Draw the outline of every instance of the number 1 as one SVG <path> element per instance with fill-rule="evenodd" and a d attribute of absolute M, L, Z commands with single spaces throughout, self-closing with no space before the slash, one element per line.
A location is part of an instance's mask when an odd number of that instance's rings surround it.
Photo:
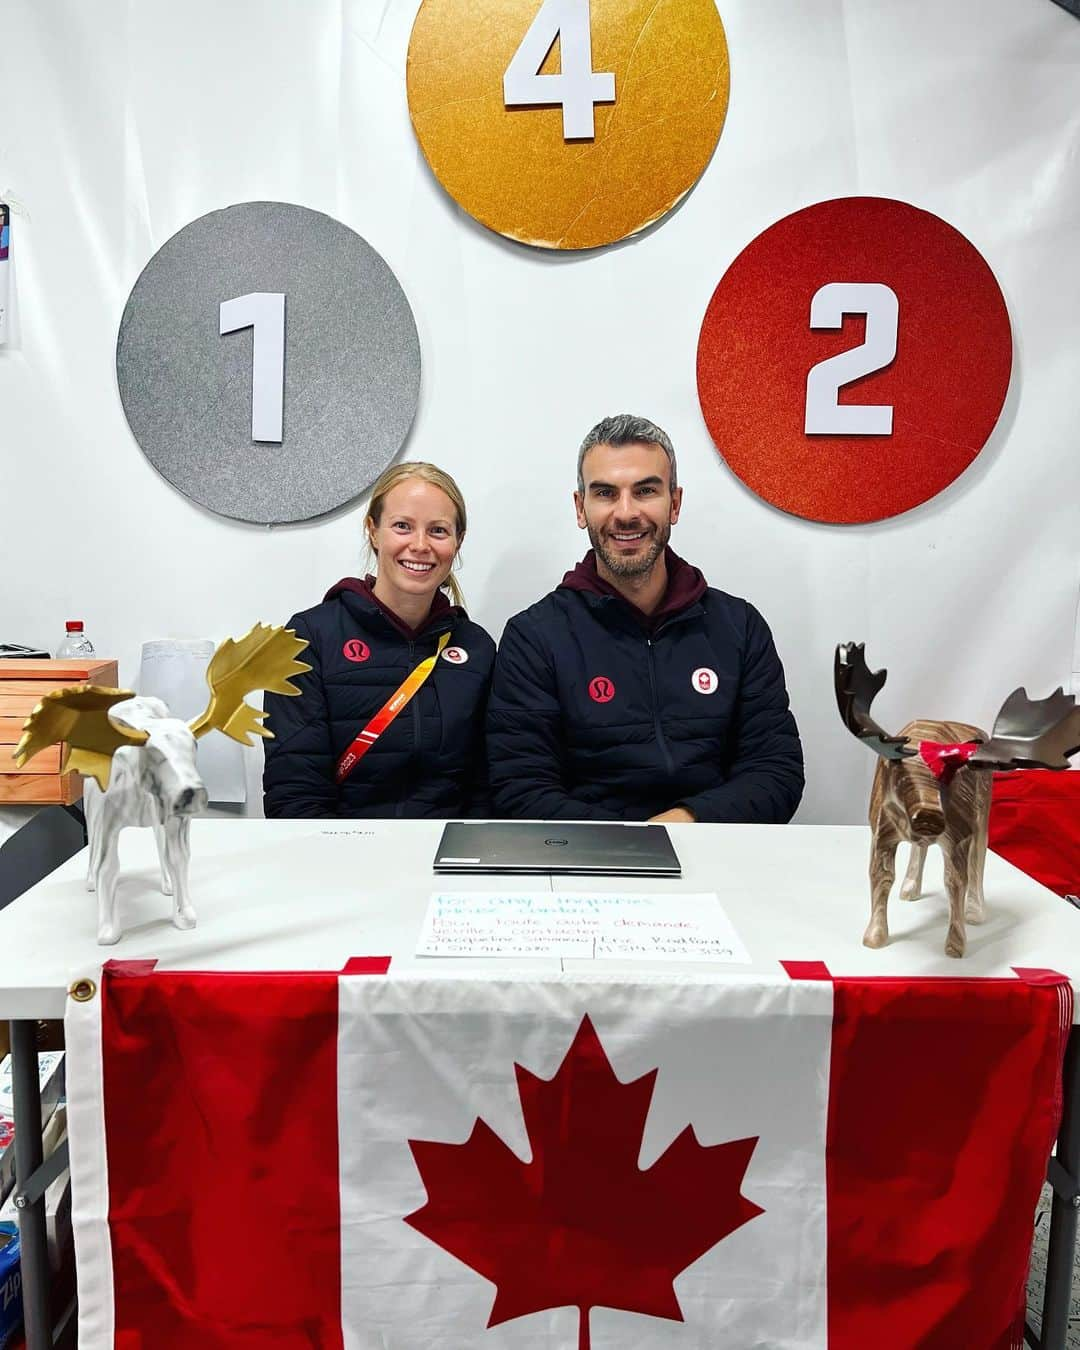
<path fill-rule="evenodd" d="M 613 73 L 595 73 L 592 68 L 590 0 L 544 0 L 504 73 L 504 102 L 507 107 L 562 105 L 564 139 L 592 139 L 595 133 L 593 104 L 615 102 L 615 78 Z M 544 75 L 538 73 L 557 37 L 560 43 L 560 74 Z"/>
<path fill-rule="evenodd" d="M 223 335 L 251 327 L 253 331 L 252 366 L 251 433 L 253 441 L 281 443 L 283 438 L 284 368 L 285 330 L 285 295 L 281 293 L 250 293 L 220 303 L 219 318 L 219 334 Z"/>

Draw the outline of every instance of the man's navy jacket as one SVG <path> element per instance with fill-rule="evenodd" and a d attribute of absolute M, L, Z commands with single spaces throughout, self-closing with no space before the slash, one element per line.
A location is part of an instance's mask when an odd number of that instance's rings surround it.
<path fill-rule="evenodd" d="M 488 753 L 491 790 L 497 811 L 518 818 L 643 820 L 680 804 L 704 822 L 782 823 L 789 820 L 799 803 L 804 783 L 801 743 L 789 705 L 783 670 L 766 623 L 750 603 L 706 586 L 701 573 L 667 550 L 669 585 L 659 610 L 647 618 L 598 577 L 592 553 L 554 591 L 509 622 L 500 644 L 488 714 Z"/>

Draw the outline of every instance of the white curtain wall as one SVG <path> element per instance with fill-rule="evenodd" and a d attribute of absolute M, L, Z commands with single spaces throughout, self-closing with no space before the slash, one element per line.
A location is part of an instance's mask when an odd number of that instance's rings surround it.
<path fill-rule="evenodd" d="M 678 210 L 639 239 L 585 256 L 555 256 L 509 243 L 464 216 L 433 179 L 412 135 L 405 94 L 405 57 L 417 0 L 99 0 L 7 0 L 0 30 L 0 199 L 12 203 L 14 331 L 0 362 L 0 639 L 55 647 L 67 617 L 83 617 L 99 652 L 119 658 L 121 680 L 134 680 L 142 642 L 163 637 L 225 637 L 319 601 L 327 584 L 360 567 L 362 502 L 307 525 L 265 528 L 229 522 L 192 505 L 150 467 L 128 430 L 115 386 L 117 324 L 130 289 L 151 254 L 192 218 L 234 202 L 277 198 L 339 217 L 385 256 L 416 311 L 424 362 L 420 409 L 404 453 L 442 463 L 462 484 L 471 511 L 463 580 L 472 614 L 497 636 L 508 617 L 551 587 L 584 550 L 569 503 L 576 443 L 602 414 L 630 409 L 665 425 L 676 443 L 687 501 L 672 543 L 718 586 L 753 599 L 775 629 L 808 758 L 803 822 L 853 822 L 863 818 L 873 758 L 840 727 L 830 687 L 834 643 L 863 638 L 871 663 L 891 668 L 876 714 L 889 727 L 921 715 L 989 722 L 1006 693 L 1020 683 L 1038 695 L 1080 676 L 1077 600 L 1080 576 L 1080 21 L 1048 0 L 723 0 L 733 79 L 728 122 L 704 177 Z M 1008 304 L 1016 344 L 1012 384 L 999 425 L 977 462 L 938 499 L 874 526 L 826 527 L 786 516 L 753 497 L 718 459 L 696 403 L 694 350 L 705 305 L 727 265 L 756 234 L 787 213 L 816 201 L 852 193 L 898 197 L 942 216 L 970 239 L 993 267 Z M 248 755 L 249 811 L 258 812 L 258 751 Z"/>

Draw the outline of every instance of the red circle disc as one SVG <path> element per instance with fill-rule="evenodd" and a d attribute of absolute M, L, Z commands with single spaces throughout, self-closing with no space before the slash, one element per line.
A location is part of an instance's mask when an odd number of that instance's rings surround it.
<path fill-rule="evenodd" d="M 935 496 L 968 467 L 984 446 L 1000 414 L 1012 371 L 1012 335 L 1003 295 L 985 259 L 961 233 L 931 213 L 892 199 L 853 197 L 821 202 L 785 217 L 756 237 L 730 265 L 712 296 L 701 327 L 697 357 L 698 395 L 709 432 L 730 469 L 754 492 L 786 512 L 826 523 L 861 523 L 900 514 Z M 838 283 L 855 284 L 869 306 L 876 339 L 895 338 L 895 356 L 878 363 L 868 349 L 849 359 L 866 368 L 861 376 L 838 381 L 835 367 L 817 373 L 818 389 L 831 373 L 827 431 L 807 433 L 808 377 L 827 360 L 867 343 L 868 311 L 845 307 L 841 327 L 811 327 L 811 306 L 818 291 Z M 855 434 L 839 429 L 851 404 L 892 409 L 889 434 Z"/>

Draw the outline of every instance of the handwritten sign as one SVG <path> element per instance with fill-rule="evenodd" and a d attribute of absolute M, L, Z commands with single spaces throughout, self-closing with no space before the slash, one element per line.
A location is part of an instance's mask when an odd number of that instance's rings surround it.
<path fill-rule="evenodd" d="M 432 894 L 418 943 L 417 956 L 517 958 L 540 957 L 631 960 L 714 961 L 747 964 L 752 960 L 714 893 L 688 895 L 548 892 L 516 892 L 508 893 L 461 892 Z"/>

